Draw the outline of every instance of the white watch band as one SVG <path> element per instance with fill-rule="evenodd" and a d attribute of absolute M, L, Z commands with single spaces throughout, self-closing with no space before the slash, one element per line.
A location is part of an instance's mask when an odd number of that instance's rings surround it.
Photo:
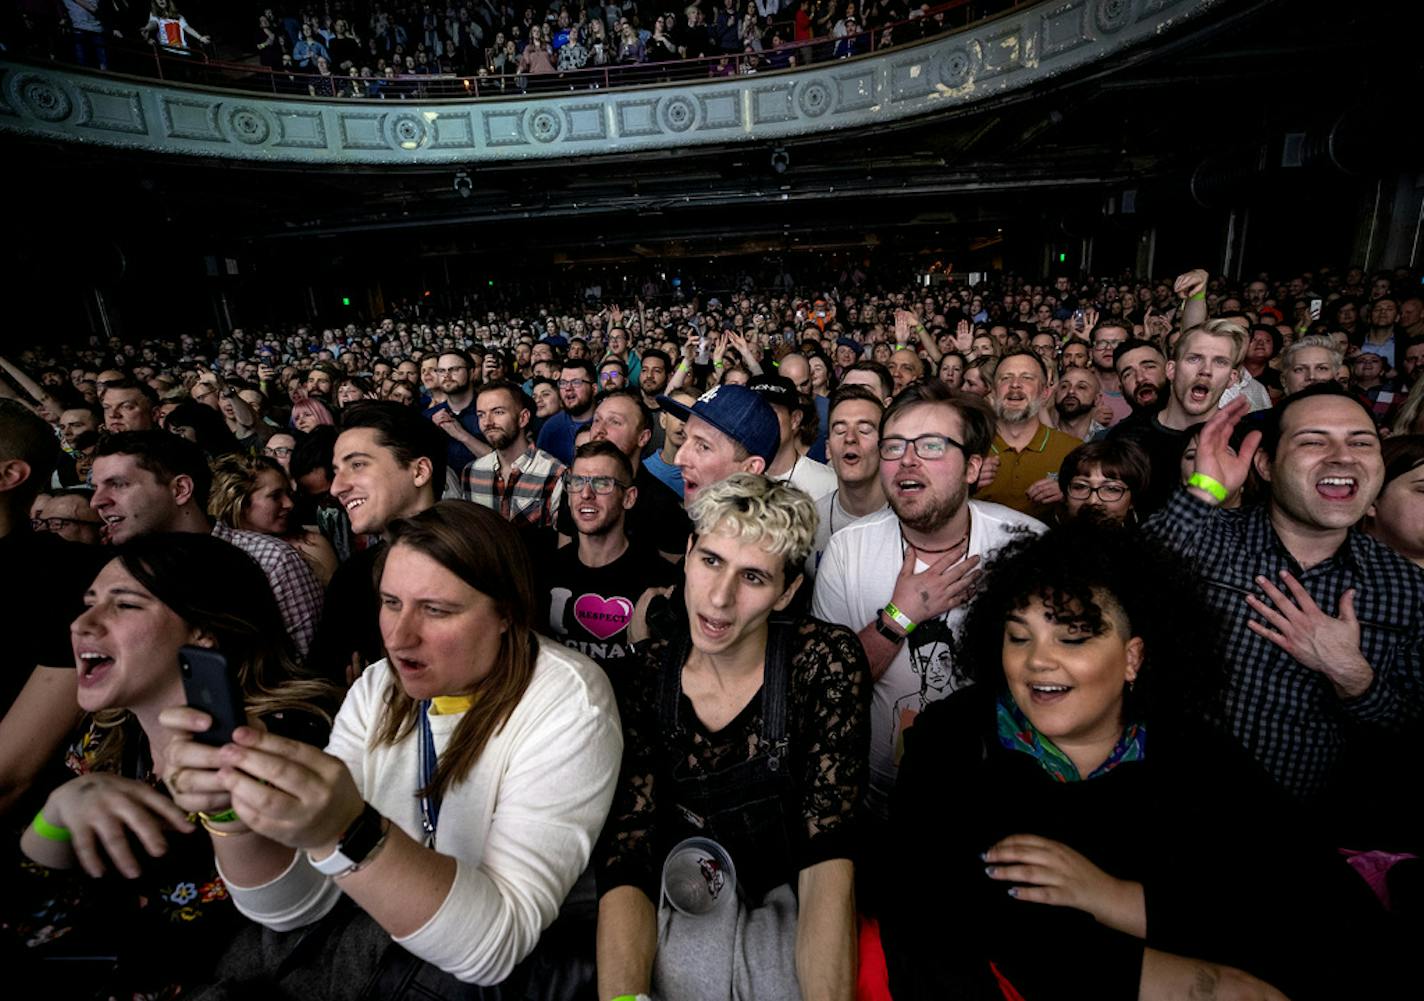
<path fill-rule="evenodd" d="M 355 869 L 356 865 L 338 849 L 331 854 L 320 860 L 313 858 L 310 851 L 306 852 L 308 860 L 315 869 L 324 875 L 334 877 L 340 876 Z"/>

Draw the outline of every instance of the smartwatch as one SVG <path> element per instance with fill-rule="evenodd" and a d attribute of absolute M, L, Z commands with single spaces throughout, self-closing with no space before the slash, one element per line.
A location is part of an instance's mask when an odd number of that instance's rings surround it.
<path fill-rule="evenodd" d="M 327 876 L 338 877 L 355 871 L 374 857 L 386 840 L 389 822 L 371 804 L 366 804 L 362 812 L 340 837 L 336 849 L 332 854 L 319 860 L 312 858 L 311 853 L 307 853 L 308 860 L 317 871 Z"/>

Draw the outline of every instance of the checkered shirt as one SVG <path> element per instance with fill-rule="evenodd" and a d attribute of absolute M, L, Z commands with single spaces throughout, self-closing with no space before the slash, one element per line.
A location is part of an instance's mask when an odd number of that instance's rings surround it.
<path fill-rule="evenodd" d="M 1217 710 L 1222 722 L 1287 792 L 1303 800 L 1315 796 L 1328 786 L 1354 728 L 1377 727 L 1397 732 L 1424 716 L 1424 572 L 1358 529 L 1351 529 L 1345 543 L 1330 559 L 1303 571 L 1273 530 L 1267 505 L 1224 511 L 1180 488 L 1144 529 L 1196 564 L 1221 627 L 1212 651 L 1226 669 L 1225 688 Z M 1278 585 L 1280 570 L 1288 570 L 1326 614 L 1337 615 L 1342 594 L 1355 588 L 1354 606 L 1361 626 L 1361 651 L 1375 673 L 1370 689 L 1354 699 L 1342 699 L 1325 676 L 1306 668 L 1274 644 L 1248 629 L 1247 621 L 1265 622 L 1243 599 L 1250 593 L 1267 601 L 1254 579 L 1258 574 Z"/>
<path fill-rule="evenodd" d="M 287 630 L 300 654 L 305 657 L 308 651 L 323 608 L 324 592 L 316 576 L 296 549 L 281 539 L 273 536 L 215 525 L 211 534 L 239 548 L 255 561 L 267 576 Z"/>
<path fill-rule="evenodd" d="M 499 453 L 494 451 L 468 464 L 461 475 L 461 492 L 464 499 L 493 509 L 515 525 L 535 527 L 553 527 L 563 493 L 562 476 L 566 468 L 558 459 L 530 444 L 524 453 L 512 463 L 512 470 L 507 479 L 499 466 Z"/>

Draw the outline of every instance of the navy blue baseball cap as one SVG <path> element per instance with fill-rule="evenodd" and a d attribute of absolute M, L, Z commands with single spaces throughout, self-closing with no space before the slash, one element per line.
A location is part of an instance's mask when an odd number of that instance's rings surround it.
<path fill-rule="evenodd" d="M 770 405 L 757 393 L 740 384 L 717 385 L 701 395 L 691 407 L 666 396 L 656 398 L 662 409 L 685 421 L 694 415 L 741 444 L 750 455 L 759 456 L 770 464 L 780 445 L 780 423 Z"/>

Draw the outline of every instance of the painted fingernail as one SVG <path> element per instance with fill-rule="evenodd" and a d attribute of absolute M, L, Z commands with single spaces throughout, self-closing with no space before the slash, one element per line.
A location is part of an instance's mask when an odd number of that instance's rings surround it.
<path fill-rule="evenodd" d="M 1008 895 L 1017 898 L 1019 887 L 1010 887 L 1007 891 Z"/>
<path fill-rule="evenodd" d="M 991 877 L 994 875 L 996 866 L 989 865 L 984 867 L 985 874 Z"/>
<path fill-rule="evenodd" d="M 988 855 L 987 851 L 979 854 L 979 858 L 983 861 L 988 861 Z"/>

